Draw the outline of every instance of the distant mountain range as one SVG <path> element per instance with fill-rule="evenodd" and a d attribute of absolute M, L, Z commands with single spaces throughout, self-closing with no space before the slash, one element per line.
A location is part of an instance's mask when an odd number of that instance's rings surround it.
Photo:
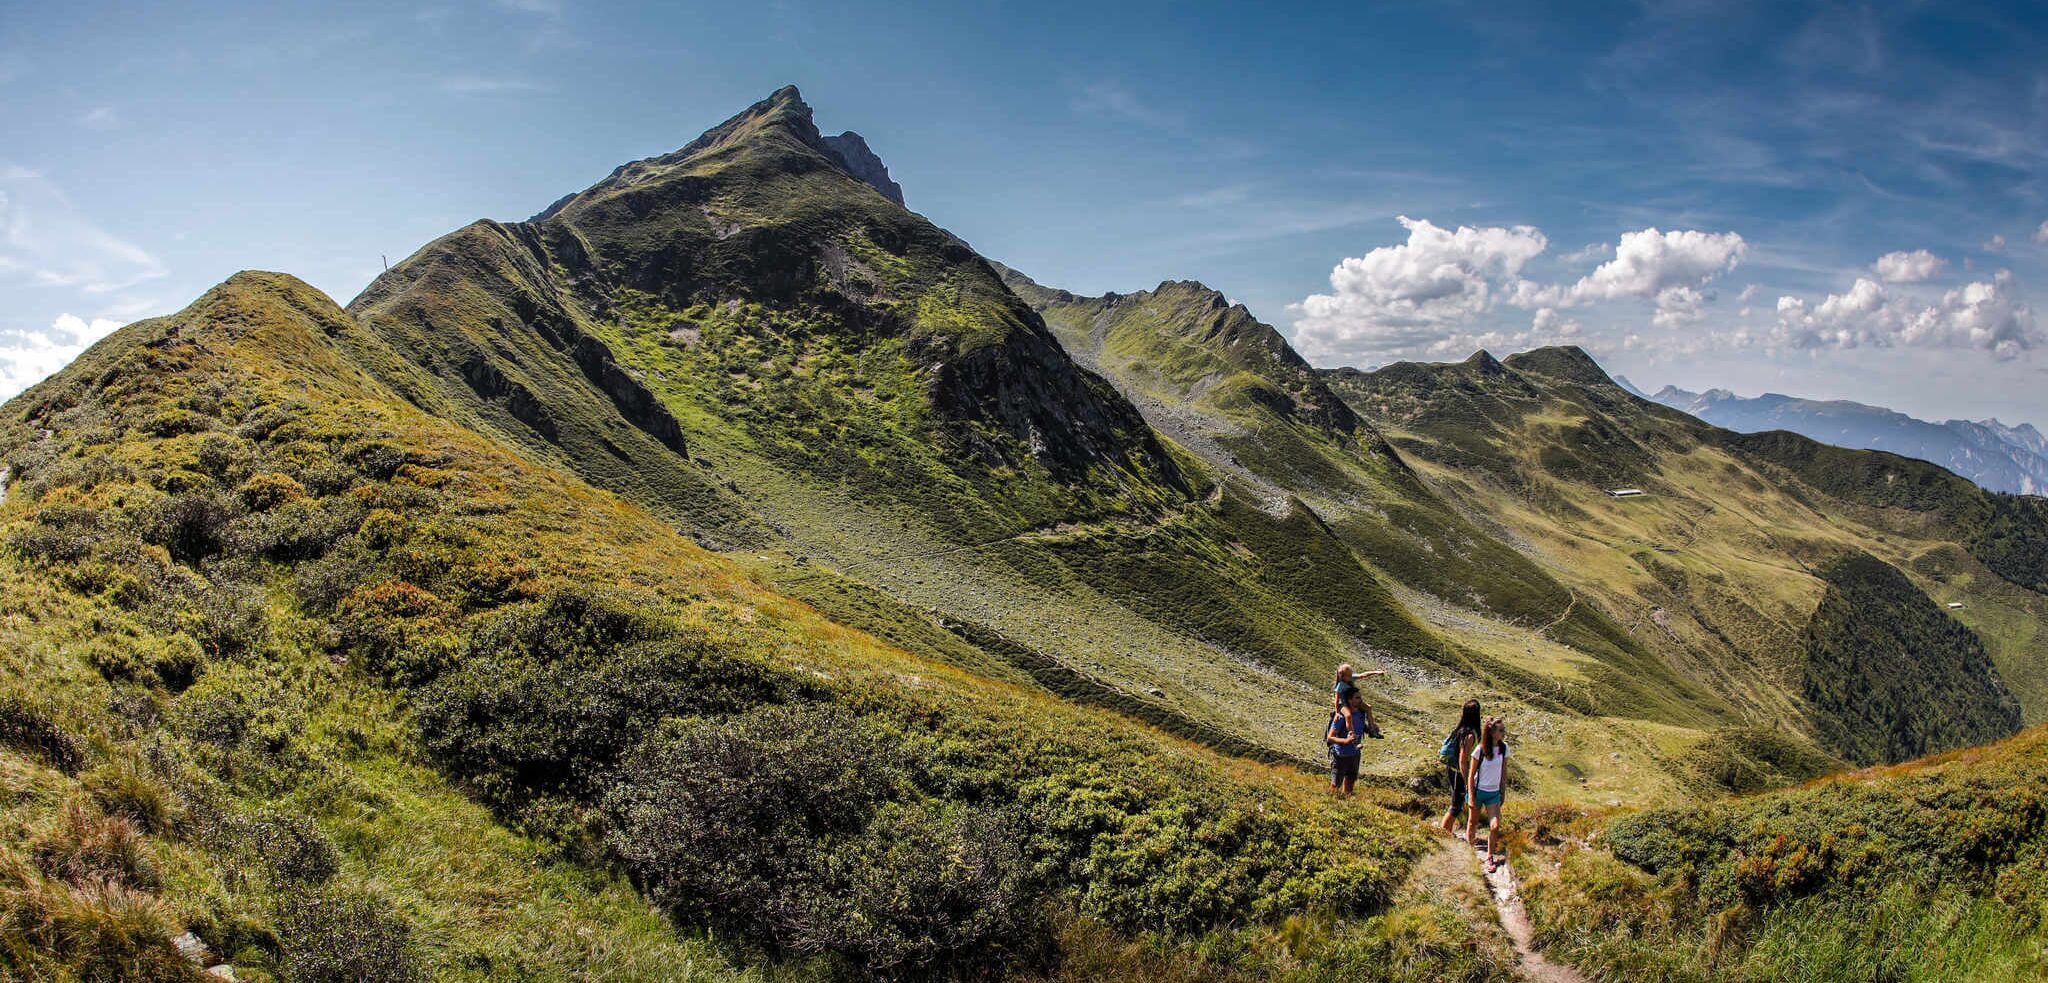
<path fill-rule="evenodd" d="M 1787 430 L 1834 445 L 1849 448 L 1883 450 L 1939 464 L 1989 490 L 2038 495 L 2048 491 L 2048 438 L 2030 424 L 2008 425 L 1994 419 L 1982 421 L 1952 420 L 1938 423 L 1921 420 L 1890 409 L 1842 400 L 1821 401 L 1771 393 L 1748 399 L 1720 387 L 1700 394 L 1668 385 L 1647 398 L 1738 433 Z"/>

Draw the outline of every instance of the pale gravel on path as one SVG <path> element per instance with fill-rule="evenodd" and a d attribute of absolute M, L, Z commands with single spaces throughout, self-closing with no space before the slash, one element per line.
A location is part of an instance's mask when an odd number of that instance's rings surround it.
<path fill-rule="evenodd" d="M 1517 880 L 1510 865 L 1502 861 L 1494 872 L 1485 874 L 1503 927 L 1510 937 L 1519 959 L 1518 969 L 1523 977 L 1533 983 L 1588 983 L 1587 977 L 1571 967 L 1551 961 L 1533 947 L 1533 925 L 1521 900 Z M 1474 859 L 1483 866 L 1483 848 L 1470 850 Z M 1463 849 L 1465 845 L 1454 841 L 1451 849 Z"/>

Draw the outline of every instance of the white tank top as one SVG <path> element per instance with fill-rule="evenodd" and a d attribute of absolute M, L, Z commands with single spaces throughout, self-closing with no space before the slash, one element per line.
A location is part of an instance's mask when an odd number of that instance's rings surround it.
<path fill-rule="evenodd" d="M 1491 792 L 1501 790 L 1505 761 L 1508 754 L 1508 746 L 1503 742 L 1496 753 L 1491 759 L 1482 757 L 1483 746 L 1475 746 L 1472 753 L 1472 758 L 1474 765 L 1475 787 L 1481 790 Z"/>

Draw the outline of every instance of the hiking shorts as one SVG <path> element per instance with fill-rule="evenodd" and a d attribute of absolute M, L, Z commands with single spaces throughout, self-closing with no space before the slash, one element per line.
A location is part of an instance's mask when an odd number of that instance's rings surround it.
<path fill-rule="evenodd" d="M 1359 773 L 1360 755 L 1336 755 L 1332 754 L 1331 759 L 1331 769 L 1332 785 L 1337 786 L 1347 779 L 1355 782 Z"/>
<path fill-rule="evenodd" d="M 1504 789 L 1488 790 L 1474 788 L 1472 795 L 1472 800 L 1475 808 L 1501 805 L 1504 800 Z"/>
<path fill-rule="evenodd" d="M 1466 790 L 1463 778 L 1458 769 L 1454 767 L 1446 766 L 1444 770 L 1451 790 L 1451 802 L 1450 811 L 1454 814 L 1462 812 L 1466 804 Z"/>

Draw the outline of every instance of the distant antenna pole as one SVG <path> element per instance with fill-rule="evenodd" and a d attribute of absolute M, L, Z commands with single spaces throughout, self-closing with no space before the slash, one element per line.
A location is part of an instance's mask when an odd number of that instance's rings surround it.
<path fill-rule="evenodd" d="M 380 259 L 383 263 L 384 272 L 388 272 L 389 268 L 388 259 L 384 254 L 380 254 Z"/>

